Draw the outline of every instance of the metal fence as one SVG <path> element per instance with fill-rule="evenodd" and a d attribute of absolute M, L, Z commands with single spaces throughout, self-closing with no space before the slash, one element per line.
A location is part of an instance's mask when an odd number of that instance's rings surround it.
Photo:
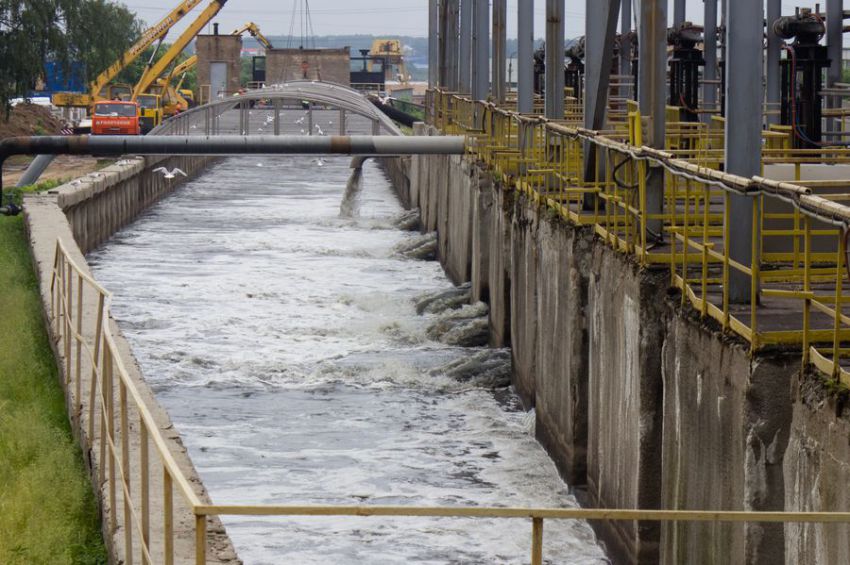
<path fill-rule="evenodd" d="M 850 354 L 840 343 L 847 338 L 850 316 L 843 314 L 846 238 L 850 209 L 801 185 L 737 177 L 616 138 L 618 134 L 639 141 L 640 116 L 632 111 L 625 131 L 609 136 L 538 118 L 519 116 L 484 103 L 474 103 L 449 94 L 433 93 L 439 112 L 434 123 L 445 131 L 469 136 L 469 151 L 493 169 L 506 185 L 578 226 L 587 226 L 609 245 L 648 267 L 661 265 L 669 269 L 671 284 L 682 290 L 682 301 L 691 304 L 702 316 L 715 318 L 723 327 L 749 340 L 754 350 L 770 345 L 803 344 L 803 358 L 828 374 L 848 380 L 840 361 Z M 110 295 L 73 260 L 61 240 L 57 241 L 51 288 L 51 324 L 63 362 L 68 408 L 85 452 L 100 454 L 96 480 L 112 509 L 107 526 L 111 534 L 120 534 L 124 563 L 174 563 L 177 534 L 173 511 L 177 504 L 187 507 L 194 518 L 191 530 L 196 564 L 207 563 L 207 517 L 230 515 L 272 516 L 433 517 L 521 519 L 529 521 L 531 563 L 543 563 L 543 521 L 571 519 L 643 521 L 780 522 L 850 523 L 849 512 L 779 512 L 533 508 L 262 505 L 219 505 L 203 503 L 174 457 L 144 394 L 136 387 L 110 329 Z M 751 236 L 763 259 L 750 267 L 731 260 L 728 250 L 730 197 L 757 198 L 758 230 Z M 662 166 L 666 173 L 665 212 L 651 215 L 646 209 L 646 168 Z M 731 305 L 725 285 L 733 269 L 751 278 L 757 300 L 747 305 Z M 763 312 L 767 301 L 796 306 L 803 324 L 792 329 L 774 328 Z M 585 180 L 581 162 L 588 143 L 597 147 L 598 162 L 591 180 Z M 656 242 L 647 224 L 660 221 L 664 237 Z M 784 205 L 783 211 L 767 213 L 765 203 L 769 201 Z M 779 238 L 788 248 L 771 251 L 771 238 Z M 154 496 L 162 515 L 150 513 Z M 769 221 L 782 222 L 775 229 Z"/>
<path fill-rule="evenodd" d="M 681 301 L 748 342 L 752 352 L 769 347 L 801 348 L 803 362 L 850 386 L 850 348 L 841 345 L 850 338 L 850 316 L 844 312 L 844 281 L 850 273 L 846 254 L 850 209 L 841 202 L 850 200 L 850 180 L 805 180 L 803 167 L 811 163 L 850 164 L 850 151 L 845 148 L 791 149 L 790 133 L 777 128 L 764 132 L 763 162 L 767 165 L 782 163 L 794 167 L 796 182 L 778 182 L 761 177 L 745 178 L 723 173 L 723 121 L 715 118 L 711 123 L 669 122 L 666 148 L 662 151 L 642 146 L 643 119 L 632 104 L 624 120 L 614 120 L 609 131 L 597 132 L 580 128 L 580 110 L 568 108 L 564 120 L 548 120 L 536 115 L 521 115 L 485 102 L 476 102 L 448 92 L 430 92 L 429 120 L 444 133 L 467 135 L 469 152 L 500 177 L 503 185 L 556 212 L 575 226 L 587 226 L 611 247 L 632 257 L 643 267 L 669 269 L 671 286 L 681 290 Z M 737 198 L 754 200 L 752 229 L 742 233 L 729 219 Z M 665 172 L 661 211 L 648 205 L 648 172 L 660 168 Z M 746 277 L 753 300 L 736 304 L 730 297 L 730 277 Z M 744 244 L 758 260 L 745 265 L 729 256 L 731 247 Z M 587 166 L 584 157 L 591 149 L 594 161 Z"/>

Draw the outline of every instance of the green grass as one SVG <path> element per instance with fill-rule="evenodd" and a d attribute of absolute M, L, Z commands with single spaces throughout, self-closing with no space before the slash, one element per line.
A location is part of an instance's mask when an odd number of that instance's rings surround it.
<path fill-rule="evenodd" d="M 57 370 L 43 322 L 39 294 L 21 216 L 10 218 L 0 217 L 0 564 L 106 563 L 106 553 L 100 533 L 100 523 L 92 489 L 84 468 L 81 452 L 72 436 L 65 411 L 62 389 L 57 378 Z"/>

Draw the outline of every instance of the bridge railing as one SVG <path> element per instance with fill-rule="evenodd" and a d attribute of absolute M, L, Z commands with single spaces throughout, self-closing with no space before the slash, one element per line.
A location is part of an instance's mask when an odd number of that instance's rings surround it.
<path fill-rule="evenodd" d="M 665 151 L 643 147 L 644 121 L 632 103 L 625 122 L 614 122 L 609 131 L 597 132 L 580 128 L 580 117 L 568 110 L 564 120 L 548 120 L 538 115 L 521 115 L 485 102 L 475 102 L 455 94 L 433 91 L 433 124 L 446 134 L 467 134 L 468 152 L 490 168 L 507 188 L 556 213 L 575 226 L 586 226 L 609 246 L 634 258 L 644 268 L 667 268 L 671 286 L 681 290 L 681 303 L 692 307 L 701 318 L 715 320 L 721 327 L 747 341 L 752 351 L 768 348 L 801 348 L 803 361 L 850 386 L 850 350 L 841 345 L 850 339 L 850 316 L 845 311 L 844 279 L 850 277 L 846 253 L 850 216 L 849 195 L 845 191 L 850 181 L 839 179 L 780 182 L 760 177 L 744 178 L 719 171 L 723 159 L 721 119 L 711 125 L 670 123 Z M 850 150 L 845 148 L 791 149 L 789 134 L 770 130 L 764 134 L 764 165 L 784 164 L 794 169 L 797 180 L 807 173 L 802 169 L 811 163 L 850 164 Z M 732 208 L 743 198 L 754 202 L 752 231 L 732 225 Z M 664 183 L 661 205 L 652 206 L 647 177 L 653 169 L 663 171 Z M 737 303 L 730 294 L 730 278 L 743 279 L 753 299 Z M 731 248 L 746 248 L 757 260 L 747 265 L 732 258 Z"/>

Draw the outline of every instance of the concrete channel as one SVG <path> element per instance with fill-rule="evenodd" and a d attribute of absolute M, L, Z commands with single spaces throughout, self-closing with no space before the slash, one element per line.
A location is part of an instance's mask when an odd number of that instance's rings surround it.
<path fill-rule="evenodd" d="M 777 351 L 750 355 L 745 345 L 700 322 L 669 290 L 665 274 L 638 268 L 631 259 L 610 249 L 585 229 L 570 226 L 531 201 L 504 190 L 493 177 L 465 157 L 415 156 L 381 159 L 406 208 L 420 208 L 423 230 L 439 232 L 438 258 L 454 283 L 472 283 L 473 299 L 488 301 L 491 346 L 511 346 L 515 387 L 528 408 L 536 408 L 537 435 L 569 484 L 580 488 L 586 505 L 613 508 L 752 510 L 840 510 L 848 505 L 844 485 L 850 474 L 849 421 L 846 403 L 812 375 L 800 374 L 799 353 Z M 85 255 L 180 184 L 150 172 L 155 166 L 180 167 L 192 176 L 202 171 L 208 160 L 197 156 L 157 159 L 131 159 L 44 194 L 26 197 L 26 219 L 47 317 L 50 313 L 50 287 L 56 237 L 62 237 L 77 263 L 85 266 Z M 836 563 L 850 561 L 850 534 L 844 525 L 613 522 L 594 525 L 612 557 L 622 562 L 729 562 L 752 563 L 807 562 Z M 179 436 L 147 385 L 118 326 L 111 320 L 110 327 L 132 376 L 147 398 L 174 453 L 202 500 L 209 499 Z M 186 506 L 176 505 L 177 562 L 193 561 L 193 516 Z M 239 560 L 220 521 L 209 521 L 209 563 L 235 563 Z M 106 538 L 114 562 L 121 562 L 123 538 L 120 528 Z M 113 511 L 101 484 L 98 489 L 106 525 Z M 98 452 L 85 454 L 94 478 L 101 464 Z M 85 411 L 71 419 L 78 434 L 86 433 Z M 416 125 L 418 135 L 437 134 L 425 125 Z M 151 516 L 162 516 L 161 508 L 151 508 Z M 60 368 L 64 366 L 61 350 L 56 350 Z"/>

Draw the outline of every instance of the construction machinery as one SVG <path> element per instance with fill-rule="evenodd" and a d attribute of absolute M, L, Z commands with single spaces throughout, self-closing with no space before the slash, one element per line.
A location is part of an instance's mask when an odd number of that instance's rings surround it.
<path fill-rule="evenodd" d="M 409 83 L 410 77 L 406 68 L 401 41 L 394 39 L 375 39 L 373 43 L 368 55 L 373 61 L 379 59 L 383 61 L 383 66 L 386 80 L 395 80 L 402 83 Z M 372 62 L 369 66 L 369 71 L 372 71 Z"/>
<path fill-rule="evenodd" d="M 144 31 L 140 39 L 117 60 L 99 75 L 89 84 L 89 93 L 67 92 L 57 92 L 52 97 L 53 104 L 60 107 L 78 107 L 91 108 L 96 100 L 103 99 L 127 98 L 132 92 L 132 88 L 125 85 L 110 85 L 117 75 L 140 56 L 145 50 L 157 41 L 161 44 L 171 28 L 196 6 L 202 0 L 183 0 L 179 5 L 155 25 Z"/>

